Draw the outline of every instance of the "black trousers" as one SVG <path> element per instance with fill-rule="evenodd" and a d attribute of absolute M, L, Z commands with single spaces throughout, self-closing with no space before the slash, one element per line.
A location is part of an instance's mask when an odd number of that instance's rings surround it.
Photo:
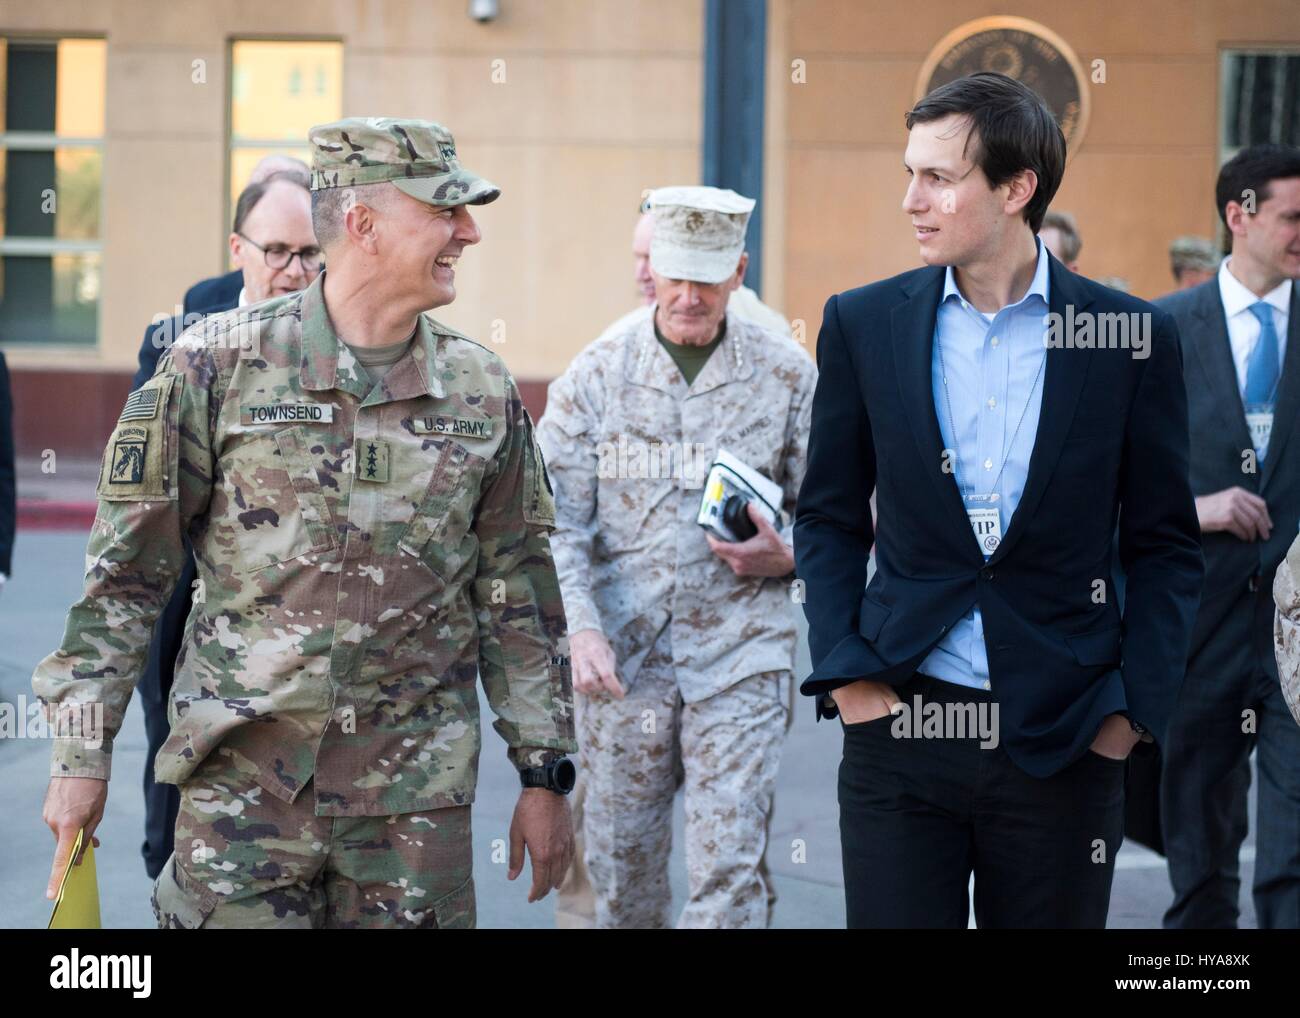
<path fill-rule="evenodd" d="M 1247 797 L 1250 783 L 1249 754 L 1255 750 L 1258 775 L 1256 848 L 1253 896 L 1259 928 L 1300 929 L 1300 730 L 1283 699 L 1273 657 L 1272 634 L 1273 604 L 1270 585 L 1226 613 L 1212 643 L 1201 650 L 1189 669 L 1168 732 L 1161 783 L 1161 814 L 1174 899 L 1164 917 L 1165 928 L 1234 928 L 1239 920 L 1239 853 L 1248 830 Z"/>
<path fill-rule="evenodd" d="M 169 601 L 154 627 L 147 664 L 138 686 L 139 697 L 143 708 L 148 748 L 143 778 L 145 806 L 145 838 L 141 849 L 148 875 L 155 880 L 173 851 L 174 832 L 179 806 L 179 791 L 176 786 L 154 782 L 153 761 L 170 732 L 168 706 L 177 656 L 181 647 L 192 596 L 192 585 L 198 574 L 191 554 Z"/>
<path fill-rule="evenodd" d="M 891 716 L 844 727 L 844 748 L 838 784 L 848 927 L 853 928 L 966 928 L 969 914 L 968 885 L 973 871 L 975 917 L 980 928 L 1100 928 L 1105 926 L 1114 868 L 1123 830 L 1125 764 L 1090 752 L 1050 778 L 1034 778 L 1019 769 L 1000 746 L 982 749 L 980 737 L 895 738 L 896 717 Z M 918 693 L 923 703 L 992 705 L 993 693 L 951 684 L 918 673 L 895 691 L 910 710 Z"/>

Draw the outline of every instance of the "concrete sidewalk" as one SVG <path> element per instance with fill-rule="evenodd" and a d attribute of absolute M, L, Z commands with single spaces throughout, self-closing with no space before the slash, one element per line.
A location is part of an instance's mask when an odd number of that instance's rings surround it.
<path fill-rule="evenodd" d="M 780 769 L 769 861 L 780 894 L 774 925 L 785 928 L 839 928 L 845 923 L 835 784 L 842 740 L 838 725 L 814 722 L 810 701 L 800 698 Z M 33 701 L 29 678 L 36 663 L 59 645 L 68 607 L 80 596 L 84 565 L 85 534 L 77 532 L 19 532 L 13 578 L 0 594 L 0 701 L 14 705 Z M 49 745 L 43 741 L 0 739 L 0 855 L 0 927 L 40 928 L 50 915 L 43 893 L 52 858 L 53 838 L 39 818 L 48 774 Z M 103 924 L 112 928 L 151 928 L 155 923 L 149 904 L 150 885 L 140 854 L 143 826 L 142 777 L 146 763 L 144 730 L 138 702 L 133 701 L 116 744 L 107 815 L 98 832 L 102 845 L 97 855 Z M 491 928 L 552 928 L 553 898 L 527 905 L 527 871 L 513 885 L 505 880 L 505 864 L 492 862 L 494 841 L 506 839 L 519 784 L 499 738 L 485 722 L 478 798 L 474 810 L 474 840 L 480 927 Z M 1119 855 L 1109 925 L 1156 928 L 1170 897 L 1163 861 L 1143 848 L 1125 844 Z M 681 836 L 682 811 L 679 797 L 671 875 L 676 911 L 684 905 L 686 884 Z M 1255 925 L 1249 895 L 1253 853 L 1253 833 L 1243 856 L 1243 925 Z M 801 646 L 799 675 L 808 673 L 806 647 Z"/>

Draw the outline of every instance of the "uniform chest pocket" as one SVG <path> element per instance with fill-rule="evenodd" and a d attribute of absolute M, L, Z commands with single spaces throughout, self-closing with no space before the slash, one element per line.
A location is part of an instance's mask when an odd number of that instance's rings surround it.
<path fill-rule="evenodd" d="M 485 459 L 469 452 L 455 440 L 445 438 L 435 460 L 432 475 L 421 499 L 398 540 L 398 550 L 421 560 L 444 584 L 449 583 L 474 555 L 476 541 L 472 533 L 473 518 L 479 495 L 479 486 L 486 463 Z"/>
<path fill-rule="evenodd" d="M 228 510 L 235 536 L 235 554 L 230 564 L 234 573 L 252 572 L 309 554 L 327 553 L 338 546 L 332 518 L 301 427 L 289 427 L 276 432 L 254 434 L 224 459 L 225 483 L 230 504 Z"/>
<path fill-rule="evenodd" d="M 724 449 L 770 479 L 781 478 L 786 440 L 784 429 L 787 410 L 783 407 L 767 410 L 761 415 L 734 425 L 720 437 L 717 444 L 719 449 Z"/>

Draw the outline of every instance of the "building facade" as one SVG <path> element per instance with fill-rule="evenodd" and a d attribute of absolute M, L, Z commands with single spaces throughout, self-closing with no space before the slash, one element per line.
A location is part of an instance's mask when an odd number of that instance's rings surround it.
<path fill-rule="evenodd" d="M 643 191 L 666 184 L 700 182 L 705 151 L 706 60 L 711 4 L 752 0 L 500 0 L 492 21 L 471 19 L 466 0 L 44 0 L 39 4 L 0 1 L 5 99 L 0 343 L 14 374 L 18 454 L 27 463 L 54 449 L 61 457 L 97 459 L 126 391 L 145 326 L 156 316 L 172 314 L 189 284 L 225 270 L 232 202 L 256 159 L 270 151 L 301 152 L 307 126 L 341 115 L 425 116 L 451 126 L 466 163 L 503 187 L 503 200 L 475 211 L 484 235 L 458 271 L 459 298 L 438 316 L 501 353 L 539 413 L 546 383 L 609 322 L 635 305 L 629 238 Z M 1172 288 L 1166 249 L 1177 235 L 1217 235 L 1212 193 L 1217 167 L 1231 146 L 1274 134 L 1296 141 L 1300 12 L 1293 0 L 1098 0 L 1086 5 L 1020 0 L 1012 12 L 975 0 L 902 5 L 875 0 L 765 0 L 766 38 L 745 52 L 764 63 L 761 220 L 762 294 L 789 318 L 812 355 L 822 305 L 830 293 L 916 266 L 916 247 L 902 211 L 904 113 L 918 95 L 924 71 L 953 54 L 1014 71 L 1035 59 L 1060 71 L 1065 52 L 1086 118 L 1055 206 L 1074 213 L 1083 234 L 1082 272 L 1124 278 L 1138 295 L 1153 297 Z M 1010 14 L 1036 25 L 1021 50 L 960 43 L 968 26 Z"/>

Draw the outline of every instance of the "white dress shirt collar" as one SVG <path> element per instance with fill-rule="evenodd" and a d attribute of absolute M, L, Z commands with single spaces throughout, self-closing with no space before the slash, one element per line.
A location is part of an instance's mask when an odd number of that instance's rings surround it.
<path fill-rule="evenodd" d="M 1261 300 L 1267 303 L 1284 316 L 1288 314 L 1290 307 L 1292 280 L 1287 279 L 1262 297 L 1257 296 L 1232 274 L 1229 268 L 1231 260 L 1230 256 L 1221 263 L 1218 275 L 1219 288 L 1226 318 L 1230 319 Z"/>

